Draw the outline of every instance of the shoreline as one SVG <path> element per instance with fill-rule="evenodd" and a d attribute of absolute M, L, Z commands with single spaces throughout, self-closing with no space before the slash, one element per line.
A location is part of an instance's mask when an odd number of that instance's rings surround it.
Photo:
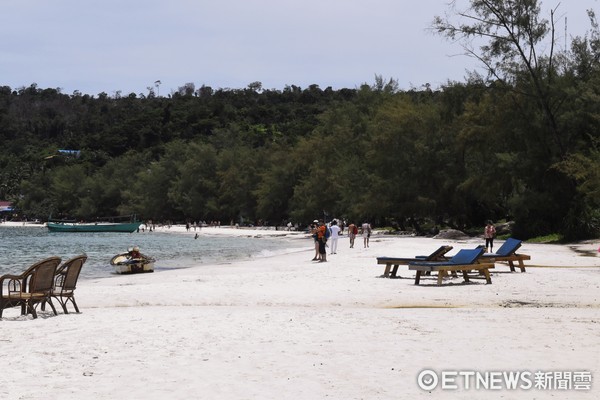
<path fill-rule="evenodd" d="M 532 259 L 526 265 L 536 268 L 600 267 L 600 254 L 598 247 L 600 243 L 600 239 L 561 244 L 545 243 L 529 243 L 525 241 L 518 252 L 527 254 L 532 253 Z M 388 234 L 383 231 L 374 230 L 371 239 L 372 243 L 383 241 L 403 241 L 408 244 L 405 248 L 395 249 L 385 254 L 374 255 L 374 259 L 379 256 L 411 257 L 415 255 L 413 248 L 421 248 L 421 252 L 427 253 L 433 247 L 443 244 L 453 245 L 455 249 L 464 248 L 471 248 L 484 243 L 481 239 L 476 238 L 454 239 L 446 239 L 430 237 Z M 217 228 L 205 227 L 194 232 L 192 228 L 188 233 L 183 225 L 174 225 L 169 228 L 165 227 L 159 228 L 158 232 L 187 235 L 193 235 L 197 233 L 201 236 L 234 236 L 259 238 L 263 236 L 276 237 L 287 239 L 301 239 L 306 240 L 310 239 L 310 234 L 302 231 L 277 231 L 274 227 L 258 228 L 236 228 L 225 226 Z M 568 266 L 557 266 L 552 264 L 553 256 L 557 251 L 564 252 L 563 257 L 570 261 Z M 348 241 L 348 237 L 345 233 L 339 238 L 340 243 Z M 358 235 L 356 239 L 356 248 L 362 243 L 362 238 Z M 504 240 L 495 240 L 496 248 L 500 247 Z M 306 248 L 310 248 L 309 242 Z M 450 254 L 456 252 L 451 250 Z"/>
<path fill-rule="evenodd" d="M 525 241 L 518 252 L 531 255 L 532 259 L 526 263 L 529 268 L 557 268 L 600 267 L 600 239 L 561 244 L 543 243 L 529 243 Z M 207 237 L 242 237 L 259 239 L 263 237 L 292 241 L 296 243 L 300 240 L 306 241 L 306 251 L 312 251 L 310 233 L 303 231 L 297 231 L 277 230 L 273 227 L 232 227 L 227 225 L 219 227 L 204 227 L 187 231 L 184 225 L 172 225 L 170 226 L 157 226 L 155 232 L 172 235 Z M 374 230 L 371 239 L 371 243 L 399 243 L 400 247 L 373 256 L 373 263 L 376 264 L 376 257 L 381 256 L 406 257 L 412 257 L 416 254 L 428 254 L 431 249 L 443 244 L 452 245 L 455 249 L 448 254 L 453 255 L 456 250 L 463 248 L 472 248 L 484 243 L 481 239 L 476 238 L 448 239 L 418 236 L 389 234 L 381 230 Z M 260 258 L 276 257 L 301 251 L 298 247 L 293 247 L 275 254 L 259 256 L 253 255 L 246 259 L 236 261 L 240 263 Z M 8 228 L 25 226 L 20 222 L 5 222 L 0 225 Z M 348 243 L 348 235 L 341 235 L 338 243 Z M 29 224 L 24 227 L 45 228 L 45 224 Z M 153 234 L 148 231 L 140 231 L 124 235 Z M 362 239 L 359 234 L 356 239 L 356 248 L 361 247 Z M 558 252 L 564 264 L 558 264 L 555 256 Z M 199 263 L 199 267 L 209 264 L 221 265 L 220 262 Z M 496 249 L 502 244 L 504 240 L 495 240 Z M 78 233 L 68 233 L 74 235 Z"/>
<path fill-rule="evenodd" d="M 191 228 L 188 232 L 183 224 L 175 224 L 169 226 L 161 225 L 154 229 L 158 232 L 188 235 L 211 236 L 228 236 L 251 237 L 259 238 L 263 236 L 289 238 L 299 238 L 303 239 L 310 236 L 306 231 L 289 231 L 283 227 L 278 231 L 275 226 L 257 227 L 234 227 L 227 225 L 216 227 Z M 557 246 L 570 247 L 574 252 L 579 252 L 588 257 L 596 257 L 600 255 L 600 238 L 558 244 L 554 243 L 529 243 L 525 240 L 523 245 L 534 246 Z M 375 229 L 373 232 L 374 236 L 372 240 L 384 238 L 388 239 L 412 239 L 433 240 L 439 243 L 446 242 L 450 244 L 454 243 L 465 244 L 483 244 L 482 240 L 478 238 L 448 239 L 410 235 L 401 235 L 389 234 L 384 231 Z M 23 222 L 0 222 L 0 227 L 27 227 L 46 228 L 45 223 Z M 341 235 L 340 240 L 347 239 L 347 235 Z M 503 241 L 497 238 L 496 243 L 503 243 Z M 357 234 L 357 244 L 361 237 Z M 142 234 L 151 232 L 141 232 L 133 232 Z M 499 244 L 495 245 L 499 248 Z"/>

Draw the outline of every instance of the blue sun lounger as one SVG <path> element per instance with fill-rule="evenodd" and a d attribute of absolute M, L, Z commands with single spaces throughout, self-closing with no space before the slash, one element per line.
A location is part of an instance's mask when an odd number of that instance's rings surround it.
<path fill-rule="evenodd" d="M 419 285 L 421 274 L 428 272 L 438 272 L 437 284 L 441 285 L 448 272 L 462 272 L 465 282 L 469 282 L 469 271 L 475 270 L 484 275 L 487 283 L 491 285 L 491 277 L 489 271 L 490 268 L 494 268 L 494 262 L 480 262 L 485 249 L 481 248 L 475 249 L 463 249 L 459 251 L 451 258 L 447 261 L 416 261 L 409 263 L 409 270 L 416 270 L 415 285 Z"/>
<path fill-rule="evenodd" d="M 378 257 L 377 260 L 378 265 L 382 264 L 386 265 L 384 273 L 381 277 L 390 278 L 396 278 L 399 265 L 407 265 L 412 262 L 417 261 L 444 261 L 449 259 L 444 255 L 454 248 L 451 246 L 445 245 L 440 247 L 428 256 L 418 256 L 411 258 L 385 257 Z"/>
<path fill-rule="evenodd" d="M 528 255 L 522 254 L 517 254 L 516 251 L 522 246 L 522 241 L 514 238 L 508 238 L 495 253 L 486 253 L 482 255 L 481 260 L 489 262 L 496 262 L 498 261 L 507 262 L 510 268 L 511 272 L 515 272 L 515 267 L 514 262 L 517 261 L 521 272 L 526 272 L 524 262 L 524 260 L 529 260 L 532 258 Z"/>

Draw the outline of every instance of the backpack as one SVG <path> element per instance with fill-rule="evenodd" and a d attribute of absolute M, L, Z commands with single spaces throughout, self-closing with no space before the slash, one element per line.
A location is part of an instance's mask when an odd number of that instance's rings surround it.
<path fill-rule="evenodd" d="M 357 226 L 354 226 L 353 228 L 353 232 L 355 235 L 358 234 L 358 230 Z"/>
<path fill-rule="evenodd" d="M 327 241 L 331 235 L 331 231 L 329 227 L 327 227 L 325 231 L 325 236 L 324 236 Z"/>

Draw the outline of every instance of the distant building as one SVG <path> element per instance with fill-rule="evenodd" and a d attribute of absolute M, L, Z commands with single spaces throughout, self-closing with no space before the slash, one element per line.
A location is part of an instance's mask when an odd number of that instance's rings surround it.
<path fill-rule="evenodd" d="M 49 160 L 59 156 L 67 157 L 72 157 L 79 158 L 81 154 L 81 150 L 58 149 L 56 154 L 51 155 L 44 157 L 44 159 Z"/>
<path fill-rule="evenodd" d="M 69 156 L 73 156 L 77 158 L 79 158 L 81 154 L 81 151 L 79 150 L 75 150 L 59 149 L 58 152 L 59 153 L 63 155 Z"/>
<path fill-rule="evenodd" d="M 12 203 L 7 201 L 0 201 L 0 213 L 5 212 L 12 212 L 13 210 Z"/>

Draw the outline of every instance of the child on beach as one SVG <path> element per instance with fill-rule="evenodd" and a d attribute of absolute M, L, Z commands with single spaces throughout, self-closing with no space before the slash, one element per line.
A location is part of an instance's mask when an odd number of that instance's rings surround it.
<path fill-rule="evenodd" d="M 484 229 L 484 234 L 486 253 L 488 252 L 488 245 L 489 247 L 489 252 L 493 254 L 493 241 L 496 234 L 496 230 L 491 220 L 488 220 L 486 225 Z"/>

